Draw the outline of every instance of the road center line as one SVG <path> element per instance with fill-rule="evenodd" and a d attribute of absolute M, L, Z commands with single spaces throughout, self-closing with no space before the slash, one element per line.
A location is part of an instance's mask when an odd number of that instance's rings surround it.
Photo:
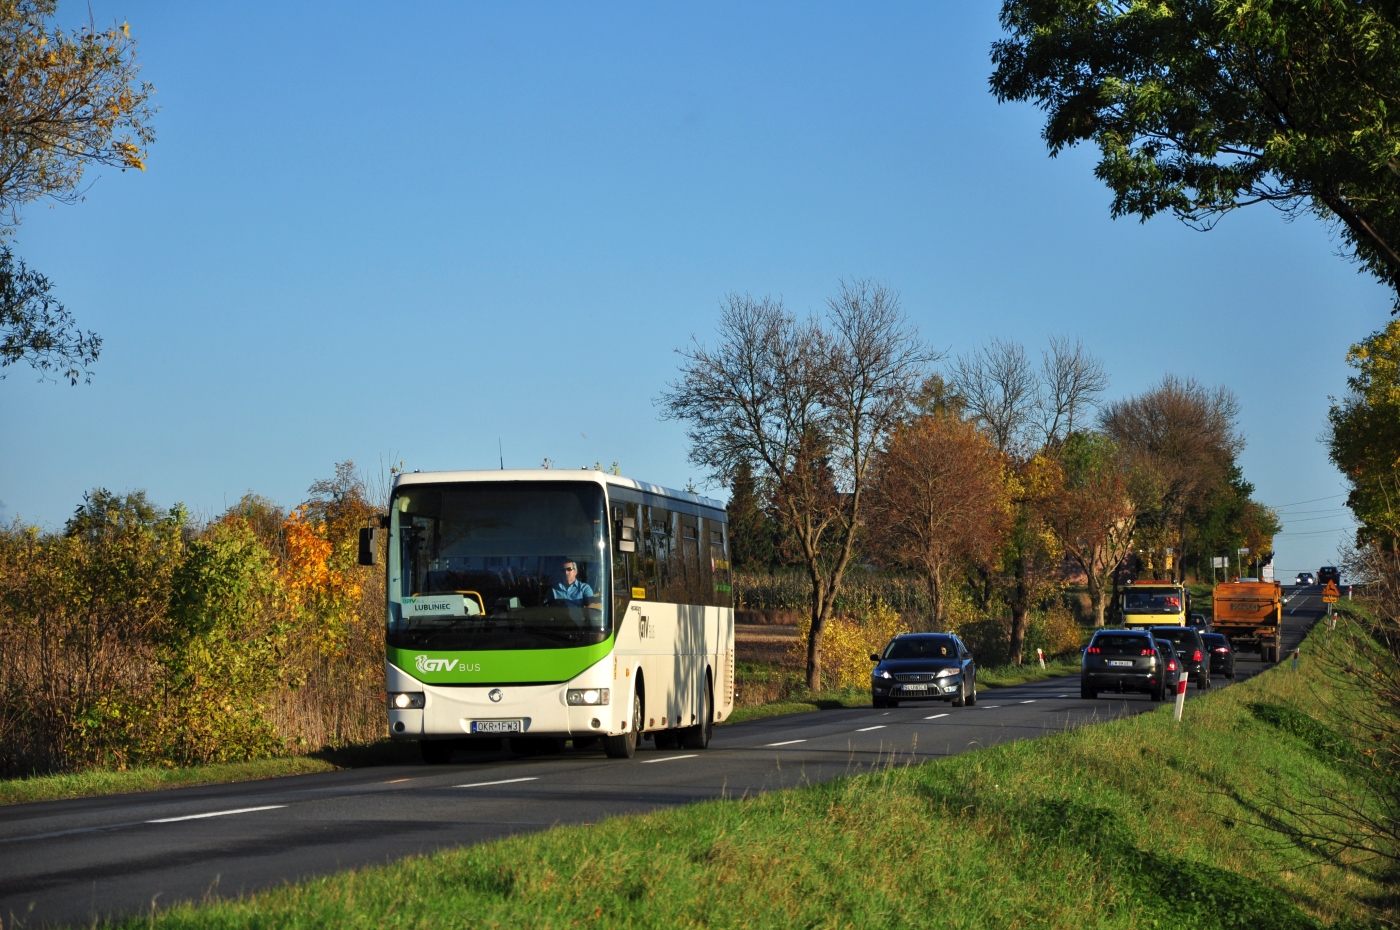
<path fill-rule="evenodd" d="M 765 748 L 778 747 L 800 743 L 805 742 L 805 738 L 765 744 Z"/>
<path fill-rule="evenodd" d="M 1290 616 L 1298 609 L 1304 605 L 1311 596 L 1305 596 L 1301 602 L 1288 612 Z"/>
<path fill-rule="evenodd" d="M 168 818 L 155 819 L 144 821 L 151 824 L 176 822 L 210 818 L 252 812 L 284 808 L 288 806 L 279 804 L 227 810 Z"/>
<path fill-rule="evenodd" d="M 986 705 L 982 708 L 985 709 L 995 709 L 1001 706 L 999 705 Z"/>
<path fill-rule="evenodd" d="M 680 760 L 682 759 L 695 758 L 698 754 L 686 754 L 680 755 L 647 760 L 643 760 L 642 764 L 648 764 Z"/>
<path fill-rule="evenodd" d="M 877 729 L 885 728 L 885 725 L 878 725 L 859 729 L 855 732 L 865 732 Z"/>
<path fill-rule="evenodd" d="M 926 717 L 923 719 L 930 720 L 937 719 L 948 716 L 948 713 L 942 713 Z"/>
<path fill-rule="evenodd" d="M 1019 703 L 1023 704 L 1035 703 L 1035 699 L 1030 699 L 1032 700 L 1024 700 Z"/>
<path fill-rule="evenodd" d="M 523 777 L 501 780 L 465 784 L 452 786 L 458 788 L 472 788 L 524 782 L 538 780 L 538 777 Z"/>

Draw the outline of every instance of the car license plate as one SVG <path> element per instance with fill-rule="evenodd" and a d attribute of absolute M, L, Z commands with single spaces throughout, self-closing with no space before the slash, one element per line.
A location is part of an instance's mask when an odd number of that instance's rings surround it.
<path fill-rule="evenodd" d="M 522 720 L 475 720 L 471 722 L 471 733 L 501 734 L 506 733 L 518 733 L 522 731 Z"/>
<path fill-rule="evenodd" d="M 928 691 L 928 685 L 924 684 L 908 684 L 903 686 L 902 690 L 907 691 Z"/>
<path fill-rule="evenodd" d="M 1130 660 L 1109 660 L 1108 664 L 1112 666 L 1129 667 L 1133 667 L 1134 662 Z"/>

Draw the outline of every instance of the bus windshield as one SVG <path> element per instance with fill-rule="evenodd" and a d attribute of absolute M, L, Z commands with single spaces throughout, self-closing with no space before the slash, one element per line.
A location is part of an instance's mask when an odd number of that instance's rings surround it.
<path fill-rule="evenodd" d="M 602 488 L 587 482 L 476 482 L 472 483 L 403 486 L 391 501 L 388 645 L 404 648 L 470 650 L 565 648 L 601 643 L 610 635 L 610 609 L 604 596 L 607 576 L 605 507 Z"/>
<path fill-rule="evenodd" d="M 1151 613 L 1172 614 L 1181 613 L 1181 599 L 1178 594 L 1158 591 L 1130 591 L 1124 594 L 1124 611 L 1132 613 Z"/>

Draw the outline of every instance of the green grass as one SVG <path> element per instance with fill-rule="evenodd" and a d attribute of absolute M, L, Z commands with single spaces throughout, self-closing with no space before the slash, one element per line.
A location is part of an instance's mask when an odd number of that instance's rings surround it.
<path fill-rule="evenodd" d="M 183 907 L 126 925 L 180 928 L 692 926 L 795 927 L 1206 927 L 1305 928 L 1398 916 L 1385 888 L 1358 863 L 1324 864 L 1261 825 L 1272 812 L 1266 799 L 1343 776 L 1317 747 L 1330 739 L 1323 724 L 1299 719 L 1328 682 L 1307 664 L 1296 674 L 1283 667 L 1191 701 L 1183 724 L 1173 722 L 1169 706 L 1127 719 L 914 766 L 897 763 L 884 771 L 757 797 L 713 802 L 528 835 L 300 883 L 232 902 Z"/>
<path fill-rule="evenodd" d="M 121 771 L 93 770 L 75 773 L 0 780 L 0 805 L 79 797 L 117 794 L 168 788 L 243 781 L 334 770 L 337 766 L 318 758 L 300 756 L 293 757 L 177 768 L 155 767 L 139 767 Z"/>
<path fill-rule="evenodd" d="M 990 668 L 979 668 L 977 672 L 977 683 L 988 688 L 1004 687 L 1069 675 L 1076 675 L 1080 673 L 1081 661 L 1079 655 L 1071 657 L 1060 657 L 1046 660 L 1046 668 L 1041 668 L 1038 662 L 1032 659 L 1019 666 L 1007 665 Z"/>
<path fill-rule="evenodd" d="M 75 773 L 0 780 L 0 805 L 135 792 L 210 784 L 220 784 L 379 765 L 418 763 L 421 759 L 414 743 L 394 742 L 387 739 L 373 744 L 323 749 L 309 755 L 184 767 L 136 767 L 121 771 L 96 769 Z"/>

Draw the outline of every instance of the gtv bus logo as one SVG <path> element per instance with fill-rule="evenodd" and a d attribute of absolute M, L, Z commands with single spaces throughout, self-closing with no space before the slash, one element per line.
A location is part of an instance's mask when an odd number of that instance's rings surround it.
<path fill-rule="evenodd" d="M 458 663 L 457 659 L 433 658 L 419 654 L 415 660 L 415 666 L 421 672 L 443 672 L 452 671 Z"/>

